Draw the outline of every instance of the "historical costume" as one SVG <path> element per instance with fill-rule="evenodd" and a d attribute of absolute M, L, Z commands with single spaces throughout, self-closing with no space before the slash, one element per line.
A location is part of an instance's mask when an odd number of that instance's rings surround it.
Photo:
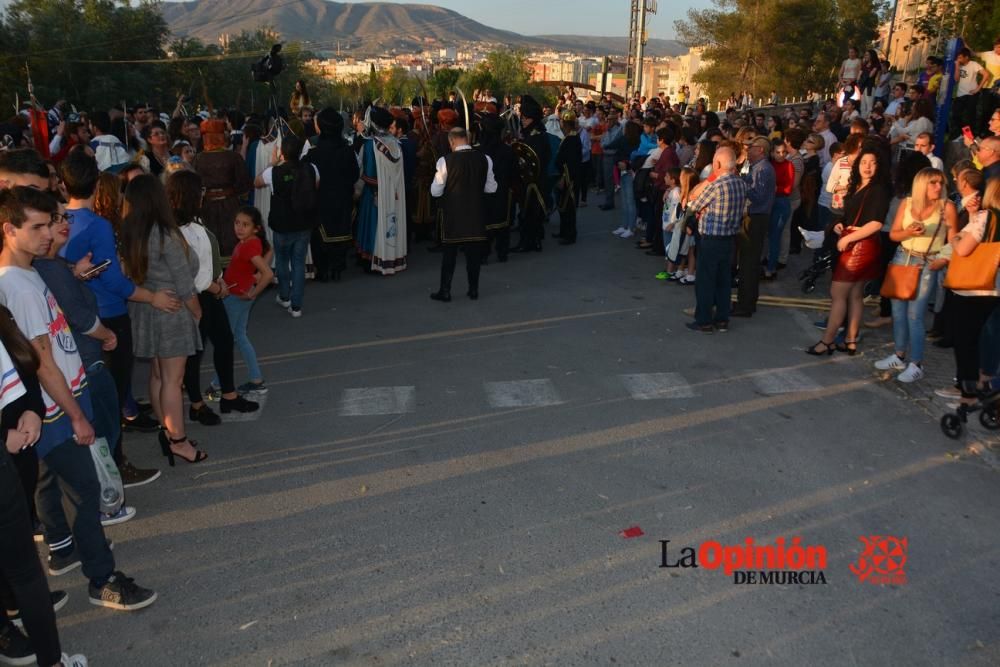
<path fill-rule="evenodd" d="M 411 205 L 411 217 L 409 221 L 414 225 L 417 238 L 429 238 L 434 230 L 435 216 L 430 191 L 430 185 L 434 178 L 436 161 L 439 157 L 434 148 L 432 138 L 433 127 L 429 126 L 428 108 L 416 107 L 419 113 L 414 113 L 414 140 L 417 147 L 416 154 L 416 164 L 414 177 L 415 183 L 415 197 Z"/>
<path fill-rule="evenodd" d="M 201 176 L 205 192 L 202 210 L 202 219 L 205 225 L 218 239 L 221 253 L 224 257 L 230 256 L 238 241 L 234 229 L 234 221 L 240 205 L 239 198 L 251 190 L 252 184 L 245 161 L 239 154 L 226 148 L 225 135 L 225 121 L 217 119 L 203 120 L 200 127 L 205 152 L 197 154 L 192 163 L 194 170 Z"/>
<path fill-rule="evenodd" d="M 478 299 L 480 265 L 487 238 L 486 193 L 494 193 L 497 187 L 492 171 L 492 161 L 488 156 L 469 145 L 467 132 L 460 128 L 450 132 L 452 152 L 437 161 L 435 177 L 431 187 L 431 195 L 442 198 L 443 221 L 441 235 L 443 250 L 439 290 L 430 297 L 435 300 L 450 302 L 451 284 L 459 249 L 465 249 L 468 283 L 468 296 L 472 299 Z"/>
<path fill-rule="evenodd" d="M 359 168 L 354 152 L 343 136 L 344 124 L 343 116 L 331 108 L 325 108 L 317 114 L 316 121 L 319 131 L 314 147 L 308 153 L 305 160 L 315 165 L 320 173 L 317 227 L 313 230 L 311 248 L 318 279 L 324 282 L 330 279 L 338 280 L 346 265 L 346 254 L 352 238 L 353 200 L 354 185 L 359 177 Z"/>
<path fill-rule="evenodd" d="M 516 186 L 517 199 L 521 212 L 520 237 L 518 247 L 512 251 L 518 252 L 541 251 L 546 217 L 546 208 L 542 192 L 543 179 L 549 162 L 551 153 L 547 134 L 542 119 L 542 107 L 530 95 L 524 95 L 521 102 L 522 138 L 513 145 L 518 161 L 517 179 Z"/>
<path fill-rule="evenodd" d="M 406 268 L 407 243 L 405 190 L 402 151 L 398 141 L 388 131 L 393 119 L 389 111 L 380 107 L 370 107 L 366 114 L 364 143 L 362 150 L 361 173 L 364 186 L 358 207 L 358 253 L 373 272 L 391 275 Z"/>
<path fill-rule="evenodd" d="M 558 175 L 555 192 L 557 205 L 560 215 L 560 231 L 555 235 L 563 245 L 575 243 L 577 235 L 576 217 L 577 217 L 576 185 L 582 179 L 582 142 L 577 130 L 577 116 L 571 111 L 565 111 L 561 117 L 561 128 L 564 135 L 555 158 L 555 168 Z"/>
<path fill-rule="evenodd" d="M 479 124 L 479 149 L 491 158 L 497 188 L 496 193 L 486 194 L 487 221 L 486 228 L 490 244 L 495 246 L 498 261 L 506 262 L 509 248 L 511 220 L 514 213 L 512 183 L 514 174 L 515 160 L 513 149 L 502 140 L 505 122 L 493 112 L 480 115 Z M 486 256 L 490 255 L 488 244 Z"/>

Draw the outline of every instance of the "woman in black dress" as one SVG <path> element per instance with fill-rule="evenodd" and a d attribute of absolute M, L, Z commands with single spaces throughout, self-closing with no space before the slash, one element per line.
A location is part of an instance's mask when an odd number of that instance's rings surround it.
<path fill-rule="evenodd" d="M 882 270 L 880 259 L 879 234 L 887 214 L 892 195 L 888 183 L 888 169 L 883 160 L 882 153 L 876 149 L 865 147 L 853 164 L 844 209 L 844 218 L 834 226 L 833 232 L 841 237 L 836 244 L 840 254 L 833 275 L 831 290 L 831 309 L 823 339 L 807 350 L 810 355 L 828 355 L 833 353 L 838 330 L 847 318 L 844 344 L 835 348 L 851 355 L 856 354 L 858 333 L 863 314 L 864 285 L 867 281 L 878 279 Z"/>

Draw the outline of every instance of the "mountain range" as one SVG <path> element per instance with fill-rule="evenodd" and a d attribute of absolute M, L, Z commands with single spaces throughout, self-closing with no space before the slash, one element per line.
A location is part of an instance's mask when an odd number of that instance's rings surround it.
<path fill-rule="evenodd" d="M 175 36 L 196 37 L 207 43 L 214 43 L 222 34 L 237 34 L 265 27 L 275 30 L 283 40 L 302 42 L 305 47 L 315 52 L 328 54 L 338 52 L 364 56 L 396 52 L 418 52 L 423 50 L 480 43 L 524 49 L 567 51 L 592 55 L 623 55 L 627 49 L 627 37 L 602 37 L 571 35 L 550 35 L 528 36 L 487 26 L 454 11 L 431 5 L 376 2 L 366 3 L 348 3 L 323 0 L 194 0 L 190 2 L 167 2 L 160 5 L 164 17 Z M 676 55 L 687 50 L 675 40 L 650 39 L 646 48 L 647 56 Z"/>

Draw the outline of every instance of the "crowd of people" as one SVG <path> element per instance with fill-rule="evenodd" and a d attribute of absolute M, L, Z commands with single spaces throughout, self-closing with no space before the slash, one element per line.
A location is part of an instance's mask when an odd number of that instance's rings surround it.
<path fill-rule="evenodd" d="M 364 273 L 390 277 L 407 269 L 411 246 L 421 241 L 441 254 L 440 282 L 430 299 L 449 302 L 458 255 L 465 254 L 469 300 L 479 299 L 481 265 L 542 250 L 549 219 L 558 215 L 557 240 L 564 246 L 577 242 L 576 213 L 595 191 L 602 217 L 615 220 L 613 234 L 665 262 L 655 279 L 693 286 L 696 305 L 690 329 L 704 334 L 728 331 L 731 318 L 753 318 L 762 281 L 781 280 L 790 255 L 808 249 L 833 268 L 829 317 L 809 355 L 856 354 L 866 294 L 881 283 L 880 313 L 868 326 L 893 326 L 894 352 L 874 365 L 907 383 L 922 379 L 925 339 L 955 348 L 956 386 L 939 388 L 942 395 L 970 403 L 1000 370 L 1000 290 L 995 253 L 985 275 L 980 251 L 1000 242 L 1000 103 L 999 40 L 980 65 L 968 50 L 960 52 L 954 72 L 943 72 L 938 57 L 928 58 L 925 76 L 912 85 L 896 80 L 876 53 L 851 51 L 840 69 L 837 96 L 796 106 L 754 109 L 749 94 L 732 95 L 721 114 L 683 88 L 674 103 L 664 93 L 624 101 L 580 99 L 570 87 L 551 106 L 528 95 L 499 99 L 489 90 L 435 100 L 416 98 L 408 108 L 371 105 L 351 116 L 331 108 L 314 109 L 306 82 L 297 82 L 287 112 L 247 116 L 236 110 L 187 113 L 182 98 L 170 114 L 147 105 L 69 114 L 62 100 L 40 115 L 35 107 L 0 127 L 5 146 L 0 153 L 0 414 L 8 455 L 0 456 L 0 533 L 0 595 L 9 619 L 0 619 L 0 655 L 7 664 L 86 665 L 85 658 L 61 652 L 54 616 L 67 594 L 50 591 L 31 536 L 48 545 L 47 572 L 56 577 L 81 566 L 93 605 L 136 611 L 153 603 L 157 595 L 119 570 L 104 528 L 132 519 L 138 510 L 120 501 L 108 512 L 91 451 L 106 447 L 126 489 L 158 480 L 160 470 L 136 468 L 124 453 L 127 432 L 155 432 L 167 464 L 204 462 L 210 450 L 187 435 L 186 423 L 221 424 L 220 414 L 255 412 L 268 389 L 248 331 L 256 300 L 274 284 L 274 302 L 293 319 L 304 316 L 307 280 L 339 281 L 352 256 Z M 956 81 L 948 153 L 936 148 L 932 125 L 946 75 Z M 132 383 L 136 359 L 150 360 L 146 403 Z M 203 388 L 201 370 L 205 343 L 211 342 L 214 379 Z M 235 377 L 237 349 L 247 369 L 242 384 Z M 932 333 L 924 328 L 930 303 L 935 313 Z"/>

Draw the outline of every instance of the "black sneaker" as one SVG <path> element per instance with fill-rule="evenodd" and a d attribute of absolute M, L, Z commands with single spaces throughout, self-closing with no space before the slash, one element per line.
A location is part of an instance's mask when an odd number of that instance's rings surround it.
<path fill-rule="evenodd" d="M 50 600 L 52 604 L 54 612 L 58 612 L 66 605 L 69 595 L 64 591 L 59 590 L 50 592 Z M 17 610 L 6 610 L 7 618 L 18 627 L 22 627 L 21 613 L 19 609 Z"/>
<path fill-rule="evenodd" d="M 143 469 L 135 467 L 131 462 L 126 461 L 118 468 L 125 488 L 140 486 L 154 481 L 160 477 L 161 473 L 158 469 Z"/>
<path fill-rule="evenodd" d="M 159 422 L 147 413 L 141 413 L 133 418 L 122 418 L 122 428 L 127 432 L 137 432 L 150 433 L 157 432 L 160 428 Z"/>
<path fill-rule="evenodd" d="M 193 422 L 198 422 L 206 426 L 212 426 L 221 424 L 221 418 L 210 408 L 206 404 L 202 404 L 202 406 L 196 409 L 192 407 L 189 410 L 189 420 Z"/>
<path fill-rule="evenodd" d="M 129 611 L 141 609 L 150 605 L 156 600 L 157 595 L 154 591 L 137 586 L 133 579 L 126 576 L 121 571 L 114 571 L 106 585 L 99 588 L 92 585 L 88 587 L 91 604 L 119 610 Z"/>
<path fill-rule="evenodd" d="M 0 629 L 0 663 L 8 665 L 30 665 L 36 662 L 35 655 L 30 643 L 21 631 L 12 624 L 6 623 Z"/>
<path fill-rule="evenodd" d="M 233 399 L 228 399 L 222 396 L 220 400 L 220 409 L 223 414 L 227 414 L 231 412 L 250 413 L 259 410 L 259 403 L 245 399 L 243 396 L 238 395 Z"/>

